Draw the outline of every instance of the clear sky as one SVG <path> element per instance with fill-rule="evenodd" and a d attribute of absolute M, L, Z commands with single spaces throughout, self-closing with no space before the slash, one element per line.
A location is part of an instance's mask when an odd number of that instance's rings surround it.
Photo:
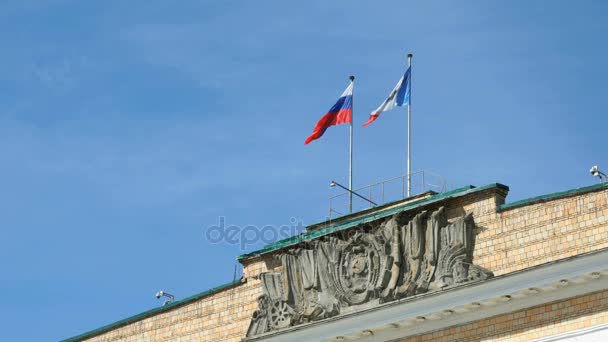
<path fill-rule="evenodd" d="M 608 170 L 606 135 L 608 3 L 601 1 L 266 1 L 127 1 L 5 0 L 0 3 L 0 254 L 1 332 L 5 341 L 46 341 L 69 337 L 161 305 L 153 294 L 163 288 L 180 299 L 232 280 L 237 255 L 260 247 L 207 241 L 205 231 L 223 216 L 229 225 L 277 226 L 291 224 L 294 219 L 310 225 L 327 216 L 330 179 L 347 184 L 348 126 L 331 127 L 321 139 L 303 146 L 316 121 L 333 105 L 348 83 L 348 74 L 355 74 L 355 187 L 403 174 L 405 166 L 406 112 L 403 107 L 384 114 L 368 128 L 360 126 L 385 98 L 405 69 L 405 53 L 414 52 L 413 85 L 413 170 L 428 169 L 445 176 L 451 188 L 500 182 L 512 187 L 507 202 L 596 183 L 588 169 L 596 163 Z"/>

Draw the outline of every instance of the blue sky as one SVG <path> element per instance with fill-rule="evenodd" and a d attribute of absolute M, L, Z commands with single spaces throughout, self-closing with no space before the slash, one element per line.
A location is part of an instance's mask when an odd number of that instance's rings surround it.
<path fill-rule="evenodd" d="M 605 133 L 608 122 L 606 112 L 608 35 L 607 4 L 601 1 L 475 1 L 341 1 L 137 1 L 5 0 L 0 3 L 0 169 L 1 293 L 0 320 L 6 341 L 39 341 L 66 338 L 160 305 L 153 293 L 164 288 L 179 299 L 232 280 L 236 256 L 244 252 L 237 244 L 210 244 L 203 233 L 223 216 L 230 225 L 278 226 L 292 223 L 292 218 L 309 225 L 326 218 L 331 179 L 347 184 L 347 126 L 331 127 L 322 138 L 305 147 L 303 143 L 318 119 L 331 107 L 348 83 L 348 74 L 355 73 L 355 187 L 403 174 L 405 161 L 406 121 L 403 107 L 389 112 L 365 129 L 360 126 L 386 96 L 404 70 L 406 53 L 413 52 L 413 170 L 430 169 L 446 178 L 451 188 L 500 182 L 511 186 L 509 201 L 596 183 L 587 171 L 594 163 L 608 169 Z"/>

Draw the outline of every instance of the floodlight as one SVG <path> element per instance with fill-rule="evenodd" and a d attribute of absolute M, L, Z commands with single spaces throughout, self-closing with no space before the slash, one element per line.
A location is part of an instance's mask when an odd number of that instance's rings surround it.
<path fill-rule="evenodd" d="M 608 181 L 608 177 L 606 174 L 599 170 L 599 167 L 596 165 L 594 165 L 589 171 L 593 177 L 598 177 L 602 183 Z"/>
<path fill-rule="evenodd" d="M 164 301 L 163 306 L 169 304 L 173 303 L 174 299 L 174 296 L 162 290 L 156 293 L 156 298 L 159 299 L 164 296 L 165 297 L 169 298 L 168 299 Z"/>

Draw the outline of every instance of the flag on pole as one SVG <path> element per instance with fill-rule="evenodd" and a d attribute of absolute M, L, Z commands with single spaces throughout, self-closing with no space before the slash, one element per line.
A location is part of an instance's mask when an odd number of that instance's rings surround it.
<path fill-rule="evenodd" d="M 353 89 L 353 83 L 351 79 L 351 82 L 336 103 L 316 124 L 311 135 L 305 140 L 305 145 L 321 137 L 327 128 L 331 126 L 352 122 Z"/>
<path fill-rule="evenodd" d="M 376 120 L 382 112 L 385 112 L 391 110 L 397 106 L 401 106 L 408 105 L 411 91 L 411 67 L 408 67 L 405 73 L 400 79 L 395 87 L 391 92 L 387 98 L 375 111 L 371 113 L 369 120 L 362 126 L 367 126 Z"/>

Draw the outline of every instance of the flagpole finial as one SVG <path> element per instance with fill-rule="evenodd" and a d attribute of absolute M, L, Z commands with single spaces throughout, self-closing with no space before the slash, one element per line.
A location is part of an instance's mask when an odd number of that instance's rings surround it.
<path fill-rule="evenodd" d="M 351 82 L 354 81 L 355 77 L 354 75 L 350 75 L 349 78 Z"/>
<path fill-rule="evenodd" d="M 413 54 L 412 53 L 408 53 L 407 56 L 408 58 L 412 58 L 413 56 Z"/>

